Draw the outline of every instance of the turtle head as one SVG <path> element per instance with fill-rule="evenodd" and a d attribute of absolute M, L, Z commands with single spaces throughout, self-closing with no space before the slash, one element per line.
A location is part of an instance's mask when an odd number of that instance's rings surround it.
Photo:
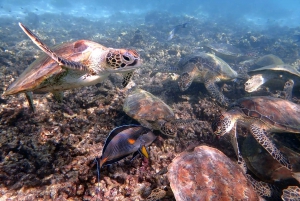
<path fill-rule="evenodd" d="M 181 74 L 179 78 L 178 84 L 181 91 L 184 91 L 188 89 L 192 83 L 193 79 L 193 78 L 190 74 L 190 73 L 185 72 Z"/>
<path fill-rule="evenodd" d="M 256 74 L 258 75 L 254 75 L 249 78 L 245 83 L 245 91 L 249 92 L 250 93 L 256 91 L 265 81 L 262 75 L 260 74 Z"/>
<path fill-rule="evenodd" d="M 164 134 L 171 137 L 176 137 L 177 133 L 177 128 L 172 122 L 168 122 L 163 120 L 160 121 L 159 119 L 158 122 L 161 126 L 160 127 L 160 131 Z"/>
<path fill-rule="evenodd" d="M 111 48 L 107 54 L 106 57 L 106 62 L 109 69 L 113 71 L 126 72 L 132 71 L 134 70 L 141 65 L 141 60 L 139 55 L 135 50 L 131 49 L 115 49 Z"/>
<path fill-rule="evenodd" d="M 216 119 L 217 120 L 213 123 L 213 127 L 212 125 L 215 134 L 218 136 L 222 136 L 231 131 L 234 126 L 236 122 L 236 118 L 233 116 L 235 115 L 230 112 L 226 112 Z"/>

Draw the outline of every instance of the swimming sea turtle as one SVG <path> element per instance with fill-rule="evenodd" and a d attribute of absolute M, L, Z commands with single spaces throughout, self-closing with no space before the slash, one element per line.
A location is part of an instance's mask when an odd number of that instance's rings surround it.
<path fill-rule="evenodd" d="M 231 68 L 227 63 L 218 57 L 212 54 L 202 52 L 195 54 L 189 55 L 181 59 L 178 64 L 178 70 L 182 72 L 179 78 L 178 84 L 182 92 L 189 88 L 193 81 L 198 81 L 204 83 L 207 90 L 217 101 L 223 105 L 228 106 L 228 100 L 219 89 L 216 84 L 217 82 L 233 80 L 238 77 L 238 73 Z"/>
<path fill-rule="evenodd" d="M 248 135 L 241 145 L 241 153 L 248 169 L 261 181 L 257 181 L 253 179 L 251 179 L 253 185 L 260 193 L 263 196 L 275 198 L 280 196 L 279 187 L 272 188 L 272 185 L 277 185 L 279 181 L 283 181 L 281 183 L 282 188 L 294 185 L 299 185 L 300 179 L 300 148 L 299 150 L 300 141 L 291 134 L 282 135 L 280 134 L 274 134 L 272 137 L 278 148 L 283 154 L 287 156 L 291 164 L 292 169 L 290 170 L 286 168 L 271 156 L 267 151 L 262 148 L 252 136 Z M 268 182 L 263 185 L 269 185 L 271 190 L 271 194 L 268 192 L 263 192 L 264 188 L 257 188 L 263 182 Z M 300 199 L 300 193 L 296 196 Z M 286 188 L 285 191 L 289 191 Z M 283 194 L 283 199 L 285 196 Z"/>
<path fill-rule="evenodd" d="M 177 127 L 185 124 L 190 122 L 187 120 L 179 120 L 175 119 L 174 113 L 170 107 L 160 99 L 152 94 L 144 90 L 140 89 L 136 89 L 131 92 L 127 96 L 124 101 L 123 109 L 126 114 L 134 119 L 138 121 L 144 126 L 156 130 L 160 130 L 164 134 L 170 136 L 175 137 L 177 132 Z"/>
<path fill-rule="evenodd" d="M 102 81 L 108 77 L 111 73 L 123 73 L 124 77 L 123 86 L 126 86 L 133 74 L 133 71 L 141 64 L 139 54 L 134 50 L 107 48 L 97 43 L 86 40 L 80 40 L 73 42 L 68 42 L 60 45 L 51 50 L 33 34 L 30 30 L 20 23 L 19 24 L 22 29 L 36 45 L 46 53 L 41 56 L 28 67 L 20 76 L 16 81 L 11 84 L 5 92 L 4 95 L 11 95 L 24 92 L 25 93 L 31 107 L 34 110 L 32 99 L 32 92 L 51 92 L 58 98 L 62 99 L 62 91 L 79 87 L 93 85 Z"/>
<path fill-rule="evenodd" d="M 227 112 L 223 113 L 217 125 L 215 133 L 221 136 L 232 131 L 231 136 L 234 149 L 238 157 L 238 160 L 240 164 L 244 163 L 238 147 L 236 129 L 237 125 L 241 125 L 249 129 L 253 136 L 262 147 L 276 160 L 286 168 L 290 170 L 292 167 L 290 162 L 287 157 L 283 154 L 269 138 L 268 133 L 300 133 L 300 105 L 294 103 L 283 99 L 265 96 L 258 96 L 256 97 L 248 97 L 237 100 Z"/>
<path fill-rule="evenodd" d="M 260 86 L 269 81 L 276 79 L 277 82 L 279 79 L 285 82 L 287 82 L 285 88 L 286 86 L 285 91 L 287 91 L 287 99 L 291 98 L 291 92 L 294 84 L 297 85 L 299 84 L 300 76 L 300 72 L 296 70 L 293 66 L 287 64 L 275 65 L 270 65 L 249 71 L 248 73 L 251 77 L 245 82 L 245 91 L 249 92 L 253 92 L 257 90 Z"/>

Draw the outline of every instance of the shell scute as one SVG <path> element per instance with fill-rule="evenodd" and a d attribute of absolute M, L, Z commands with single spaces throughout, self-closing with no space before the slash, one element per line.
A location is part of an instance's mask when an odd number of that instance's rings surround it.
<path fill-rule="evenodd" d="M 300 118 L 299 114 L 300 110 L 300 106 L 292 102 L 283 99 L 271 97 L 264 96 L 260 97 L 245 98 L 238 100 L 238 104 L 242 109 L 243 111 L 247 110 L 252 111 L 257 113 L 255 116 L 253 112 L 250 115 L 250 111 L 248 114 L 244 112 L 247 116 L 255 117 L 256 118 L 260 118 L 263 122 L 271 125 L 276 127 L 277 126 L 291 132 L 300 132 Z M 256 116 L 260 114 L 260 117 Z"/>
<path fill-rule="evenodd" d="M 44 52 L 40 57 L 31 64 L 20 76 L 16 81 L 9 86 L 4 95 L 9 95 L 19 93 L 25 91 L 31 91 L 37 88 L 46 80 L 51 77 L 58 76 L 67 71 L 53 60 L 47 55 Z M 53 48 L 54 52 L 64 58 L 70 60 L 83 63 L 88 62 L 89 57 L 94 48 L 99 48 L 105 50 L 107 48 L 95 42 L 84 40 L 80 40 L 75 42 L 70 42 L 61 44 Z"/>

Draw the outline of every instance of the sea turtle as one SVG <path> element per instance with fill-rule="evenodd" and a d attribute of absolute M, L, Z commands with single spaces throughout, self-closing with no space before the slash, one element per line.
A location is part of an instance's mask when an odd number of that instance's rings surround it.
<path fill-rule="evenodd" d="M 204 48 L 212 52 L 217 56 L 229 62 L 235 61 L 236 62 L 242 61 L 250 58 L 246 57 L 248 56 L 244 56 L 242 52 L 237 48 L 230 44 L 224 43 L 212 43 L 204 45 Z"/>
<path fill-rule="evenodd" d="M 294 103 L 290 101 L 278 98 L 266 96 L 258 96 L 256 97 L 248 97 L 237 100 L 227 112 L 223 113 L 215 127 L 215 134 L 222 136 L 223 135 L 230 132 L 233 146 L 238 157 L 238 161 L 240 164 L 244 164 L 243 159 L 238 146 L 236 129 L 237 125 L 241 125 L 250 130 L 250 132 L 257 141 L 270 155 L 282 165 L 290 171 L 292 167 L 290 161 L 276 146 L 269 138 L 269 133 L 300 133 L 300 105 Z"/>
<path fill-rule="evenodd" d="M 259 181 L 253 179 L 249 179 L 255 188 L 263 196 L 275 198 L 280 196 L 279 188 L 285 188 L 289 186 L 298 185 L 299 187 L 300 177 L 300 141 L 291 134 L 284 134 L 286 135 L 277 134 L 273 134 L 272 137 L 278 148 L 283 154 L 287 156 L 291 164 L 292 169 L 290 170 L 286 168 L 276 160 L 265 150 L 257 142 L 251 135 L 248 135 L 241 145 L 241 153 L 248 169 L 254 174 Z M 259 188 L 260 185 L 269 186 L 271 190 L 271 194 L 264 192 L 264 188 Z M 284 200 L 289 200 L 285 199 L 286 195 L 282 195 Z M 296 196 L 300 199 L 300 193 Z M 289 188 L 284 190 L 289 192 Z M 263 182 L 268 182 L 264 184 Z"/>
<path fill-rule="evenodd" d="M 62 91 L 79 87 L 93 85 L 102 81 L 108 77 L 111 73 L 123 73 L 124 75 L 123 86 L 126 86 L 133 74 L 133 71 L 141 64 L 139 55 L 135 50 L 127 49 L 120 49 L 108 48 L 94 42 L 86 40 L 80 40 L 73 42 L 69 42 L 59 45 L 51 50 L 42 42 L 27 28 L 23 24 L 19 23 L 19 25 L 22 29 L 35 44 L 46 53 L 42 55 L 35 61 L 21 74 L 19 78 L 8 87 L 4 94 L 5 95 L 11 95 L 24 92 L 33 111 L 32 92 L 52 92 L 56 98 L 62 99 Z"/>
<path fill-rule="evenodd" d="M 269 81 L 273 80 L 278 81 L 278 79 L 282 80 L 282 81 L 286 82 L 285 87 L 285 88 L 287 99 L 290 99 L 292 90 L 294 84 L 299 86 L 300 76 L 300 72 L 296 70 L 293 66 L 286 64 L 281 64 L 279 65 L 273 64 L 249 71 L 248 73 L 251 77 L 245 82 L 245 91 L 249 92 L 250 93 L 256 91 L 260 86 Z"/>
<path fill-rule="evenodd" d="M 182 120 L 176 119 L 173 110 L 169 106 L 160 99 L 152 94 L 144 90 L 138 88 L 131 91 L 127 96 L 124 101 L 123 109 L 126 114 L 134 119 L 138 121 L 144 126 L 150 128 L 154 130 L 160 130 L 164 134 L 170 136 L 175 137 L 177 132 L 177 126 L 181 126 L 191 122 L 188 120 Z"/>
<path fill-rule="evenodd" d="M 285 63 L 277 56 L 272 54 L 268 54 L 258 58 L 258 59 L 255 60 L 254 64 L 257 66 L 261 67 L 271 65 L 280 65 Z"/>
<path fill-rule="evenodd" d="M 248 181 L 240 167 L 218 149 L 208 146 L 202 145 L 195 148 L 194 151 L 183 152 L 176 156 L 169 165 L 167 176 L 176 200 L 215 200 L 213 201 L 222 200 L 251 200 L 255 201 L 259 200 L 259 197 L 251 185 Z"/>
<path fill-rule="evenodd" d="M 219 89 L 216 84 L 217 82 L 233 80 L 238 77 L 238 73 L 231 68 L 227 63 L 218 57 L 212 54 L 201 52 L 200 53 L 192 54 L 185 57 L 181 59 L 178 63 L 178 69 L 181 73 L 178 83 L 182 92 L 189 88 L 193 81 L 198 81 L 204 83 L 206 88 L 211 95 L 221 104 L 227 106 L 228 104 L 228 100 Z"/>

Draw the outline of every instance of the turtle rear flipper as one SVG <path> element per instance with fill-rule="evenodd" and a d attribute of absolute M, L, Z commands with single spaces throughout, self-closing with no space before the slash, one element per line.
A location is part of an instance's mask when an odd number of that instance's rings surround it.
<path fill-rule="evenodd" d="M 285 201 L 299 201 L 300 199 L 300 188 L 297 186 L 289 186 L 288 188 L 283 190 L 283 195 L 280 197 Z"/>
<path fill-rule="evenodd" d="M 250 127 L 251 132 L 256 140 L 260 144 L 264 147 L 264 149 L 270 153 L 272 157 L 288 169 L 291 170 L 291 165 L 287 157 L 284 156 L 281 152 L 275 145 L 267 136 L 267 135 L 264 128 L 263 130 L 263 126 L 258 126 L 254 124 L 253 123 Z"/>
<path fill-rule="evenodd" d="M 220 104 L 224 106 L 228 106 L 229 105 L 229 101 L 219 89 L 220 88 L 216 85 L 215 81 L 211 80 L 207 80 L 206 82 L 205 80 L 205 84 L 204 82 L 206 88 L 213 98 L 215 98 Z"/>
<path fill-rule="evenodd" d="M 95 74 L 94 70 L 90 69 L 89 67 L 82 64 L 78 62 L 72 61 L 67 60 L 59 56 L 53 51 L 45 44 L 31 31 L 21 23 L 19 23 L 19 25 L 22 29 L 33 42 L 44 52 L 60 65 L 66 68 L 79 71 L 91 72 L 91 74 Z"/>

